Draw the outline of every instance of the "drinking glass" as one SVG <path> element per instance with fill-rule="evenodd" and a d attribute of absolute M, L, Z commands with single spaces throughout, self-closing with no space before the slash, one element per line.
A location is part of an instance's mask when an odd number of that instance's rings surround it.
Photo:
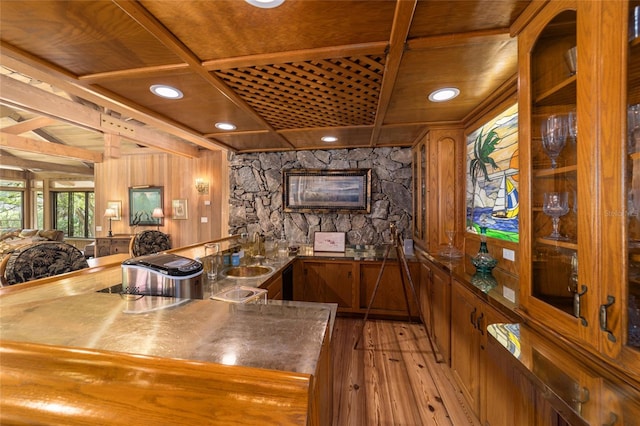
<path fill-rule="evenodd" d="M 556 169 L 557 165 L 556 160 L 562 151 L 566 143 L 567 133 L 567 121 L 566 116 L 558 115 L 551 115 L 542 123 L 541 130 L 542 142 L 543 148 L 551 160 L 551 167 Z"/>
<path fill-rule="evenodd" d="M 220 249 L 220 245 L 217 243 L 206 243 L 205 246 L 205 269 L 208 279 L 215 280 L 217 279 L 219 261 Z"/>
<path fill-rule="evenodd" d="M 544 194 L 544 199 L 543 212 L 552 218 L 553 232 L 546 238 L 557 240 L 567 240 L 568 238 L 560 234 L 558 230 L 560 217 L 567 214 L 569 212 L 568 201 L 568 192 L 548 192 Z"/>
<path fill-rule="evenodd" d="M 264 245 L 265 253 L 265 257 L 269 259 L 275 258 L 274 257 L 274 253 L 276 249 L 276 242 L 274 238 L 275 237 L 269 236 L 265 238 Z"/>

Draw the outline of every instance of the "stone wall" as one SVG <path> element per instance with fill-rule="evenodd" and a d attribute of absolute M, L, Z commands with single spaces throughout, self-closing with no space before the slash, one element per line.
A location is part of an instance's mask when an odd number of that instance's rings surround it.
<path fill-rule="evenodd" d="M 255 232 L 279 238 L 283 230 L 288 241 L 299 243 L 312 243 L 315 231 L 347 232 L 347 244 L 378 244 L 389 240 L 389 224 L 397 224 L 399 234 L 406 238 L 411 236 L 412 197 L 411 192 L 412 173 L 411 162 L 411 148 L 368 148 L 265 153 L 229 154 L 230 176 L 230 205 L 229 234 L 247 232 L 251 235 Z M 284 213 L 282 206 L 282 169 L 347 169 L 352 168 L 372 168 L 371 214 L 357 213 L 345 214 L 331 213 Z"/>

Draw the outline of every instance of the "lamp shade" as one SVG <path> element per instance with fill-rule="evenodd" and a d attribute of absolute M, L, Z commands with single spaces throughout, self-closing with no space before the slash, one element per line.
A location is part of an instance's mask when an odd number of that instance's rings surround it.
<path fill-rule="evenodd" d="M 164 214 L 162 208 L 154 208 L 152 215 L 153 218 L 163 218 L 164 216 Z"/>
<path fill-rule="evenodd" d="M 111 208 L 108 208 L 105 210 L 104 217 L 110 217 L 108 218 L 116 217 L 116 213 L 115 209 Z"/>

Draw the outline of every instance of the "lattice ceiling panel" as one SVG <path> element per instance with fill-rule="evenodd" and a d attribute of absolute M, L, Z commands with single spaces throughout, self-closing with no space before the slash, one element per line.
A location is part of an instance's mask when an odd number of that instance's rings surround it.
<path fill-rule="evenodd" d="M 361 56 L 360 57 L 340 58 L 240 68 L 216 71 L 216 75 L 226 82 L 276 130 L 323 127 L 373 125 L 375 117 L 384 68 L 385 56 Z"/>

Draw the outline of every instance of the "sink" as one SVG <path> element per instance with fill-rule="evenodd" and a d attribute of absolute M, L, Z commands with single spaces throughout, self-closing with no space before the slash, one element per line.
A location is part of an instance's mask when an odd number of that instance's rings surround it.
<path fill-rule="evenodd" d="M 223 275 L 233 278 L 255 278 L 270 274 L 274 271 L 274 267 L 259 265 L 253 265 L 251 266 L 238 266 L 229 268 L 223 271 Z"/>

